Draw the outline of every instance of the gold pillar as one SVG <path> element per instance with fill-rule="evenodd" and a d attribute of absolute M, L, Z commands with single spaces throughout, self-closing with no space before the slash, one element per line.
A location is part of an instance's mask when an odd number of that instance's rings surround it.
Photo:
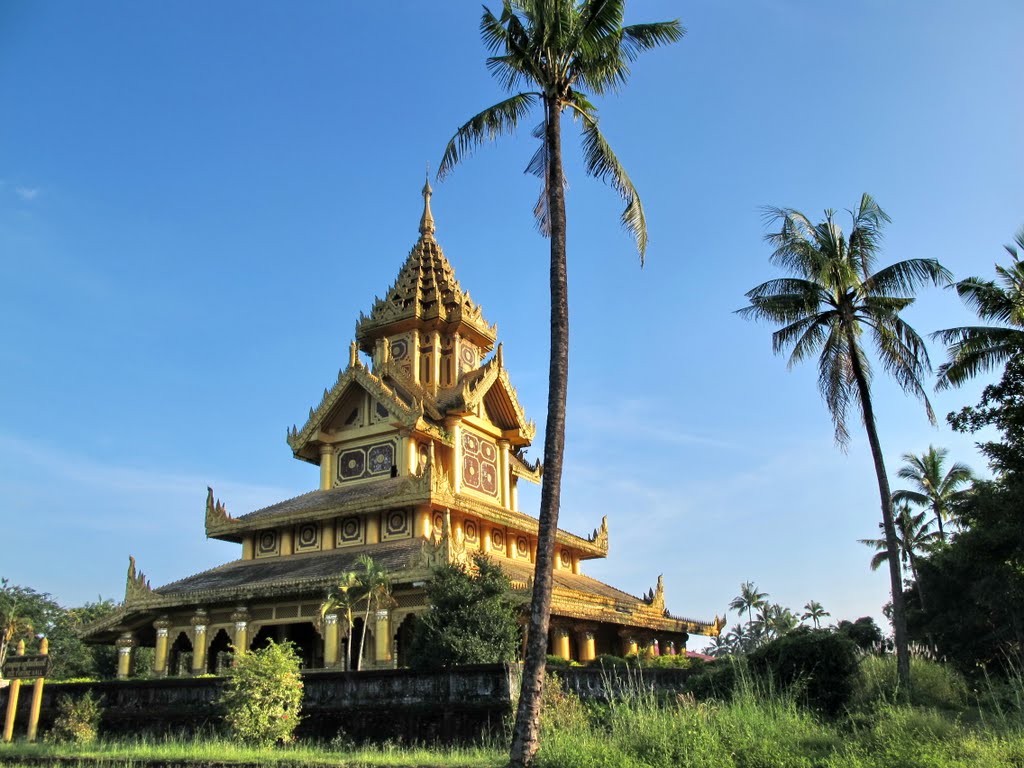
<path fill-rule="evenodd" d="M 511 503 L 511 497 L 510 488 L 511 482 L 509 460 L 509 450 L 510 444 L 508 440 L 502 439 L 498 441 L 499 451 L 500 502 L 503 507 L 509 508 Z"/>
<path fill-rule="evenodd" d="M 198 609 L 191 620 L 193 631 L 193 644 L 192 675 L 206 674 L 207 633 L 208 623 L 208 617 L 205 610 Z"/>
<path fill-rule="evenodd" d="M 629 633 L 621 630 L 619 634 L 622 641 L 622 656 L 638 655 L 638 648 L 636 639 Z"/>
<path fill-rule="evenodd" d="M 133 671 L 134 653 L 134 649 L 137 643 L 132 633 L 126 632 L 121 634 L 115 644 L 118 652 L 117 675 L 117 679 L 126 679 L 130 677 Z"/>
<path fill-rule="evenodd" d="M 430 539 L 432 535 L 432 520 L 431 509 L 428 507 L 421 507 L 416 509 L 415 514 L 415 535 L 423 538 Z"/>
<path fill-rule="evenodd" d="M 492 529 L 485 521 L 481 523 L 481 527 L 487 525 L 486 529 L 482 530 L 480 534 L 481 546 L 481 552 L 488 553 L 492 551 L 492 537 L 491 535 Z"/>
<path fill-rule="evenodd" d="M 572 570 L 573 574 L 580 575 L 581 573 L 581 560 L 578 553 L 574 552 L 572 554 Z"/>
<path fill-rule="evenodd" d="M 332 550 L 336 548 L 336 528 L 334 519 L 323 521 L 322 534 L 322 550 Z"/>
<path fill-rule="evenodd" d="M 294 530 L 291 526 L 280 530 L 280 551 L 282 556 L 292 555 L 294 551 Z"/>
<path fill-rule="evenodd" d="M 366 544 L 378 544 L 380 541 L 380 513 L 372 513 L 366 516 Z"/>
<path fill-rule="evenodd" d="M 440 386 L 441 339 L 440 333 L 436 330 L 431 332 L 431 362 L 430 385 L 435 393 Z"/>
<path fill-rule="evenodd" d="M 39 677 L 34 680 L 30 712 L 30 716 L 27 734 L 27 739 L 30 743 L 36 741 L 37 732 L 42 698 L 43 687 L 45 682 L 43 677 Z M 44 636 L 40 641 L 39 654 L 43 656 L 48 655 L 48 639 Z"/>
<path fill-rule="evenodd" d="M 254 559 L 255 552 L 254 541 L 254 535 L 251 533 L 245 533 L 242 538 L 242 556 L 243 560 L 249 560 Z"/>
<path fill-rule="evenodd" d="M 8 689 L 8 702 L 3 735 L 4 742 L 11 742 L 13 737 L 14 724 L 21 684 L 21 679 L 15 679 L 10 682 Z M 17 646 L 15 656 L 24 656 L 25 645 L 22 639 Z"/>
<path fill-rule="evenodd" d="M 399 433 L 401 437 L 401 455 L 402 459 L 399 468 L 399 474 L 412 476 L 419 474 L 419 467 L 417 446 L 410 430 L 402 429 Z"/>
<path fill-rule="evenodd" d="M 505 531 L 506 555 L 509 559 L 513 559 L 515 557 L 516 549 L 516 542 L 515 544 L 516 535 L 507 529 Z"/>
<path fill-rule="evenodd" d="M 248 634 L 250 617 L 247 609 L 245 605 L 237 607 L 231 615 L 230 619 L 234 624 L 234 635 L 232 643 L 234 651 L 234 655 L 242 655 L 248 651 Z"/>
<path fill-rule="evenodd" d="M 536 563 L 538 542 L 536 537 L 530 536 L 530 557 L 531 563 Z"/>
<path fill-rule="evenodd" d="M 333 487 L 335 456 L 335 446 L 327 444 L 320 445 L 320 490 L 328 490 Z"/>
<path fill-rule="evenodd" d="M 462 478 L 462 460 L 463 458 L 461 440 L 462 427 L 459 419 L 452 417 L 445 420 L 446 427 L 450 430 L 453 440 L 453 465 L 451 474 L 452 488 L 455 493 L 461 492 Z"/>
<path fill-rule="evenodd" d="M 571 656 L 570 645 L 570 633 L 568 629 L 564 627 L 553 627 L 551 631 L 554 639 L 554 655 L 566 660 L 570 660 Z"/>
<path fill-rule="evenodd" d="M 153 671 L 154 675 L 158 677 L 164 677 L 168 674 L 169 631 L 171 623 L 166 616 L 153 623 L 156 633 L 155 650 L 154 654 Z"/>
<path fill-rule="evenodd" d="M 578 631 L 577 638 L 580 656 L 578 660 L 582 663 L 593 661 L 596 657 L 595 633 L 590 629 L 583 629 Z"/>
<path fill-rule="evenodd" d="M 510 496 L 511 498 L 511 502 L 510 506 L 512 511 L 519 511 L 518 496 L 518 478 L 512 478 L 511 492 Z"/>
<path fill-rule="evenodd" d="M 338 615 L 335 613 L 329 613 L 324 615 L 323 620 L 324 644 L 324 663 L 325 667 L 329 668 L 337 666 L 338 661 L 339 639 Z"/>
<path fill-rule="evenodd" d="M 386 666 L 391 660 L 391 635 L 389 629 L 389 611 L 385 610 L 378 610 L 375 615 L 375 628 L 374 632 L 375 646 L 375 660 L 376 666 L 381 667 Z"/>

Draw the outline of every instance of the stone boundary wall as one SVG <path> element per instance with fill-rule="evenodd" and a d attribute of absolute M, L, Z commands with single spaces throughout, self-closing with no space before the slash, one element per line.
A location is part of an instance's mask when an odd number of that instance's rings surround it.
<path fill-rule="evenodd" d="M 518 695 L 519 665 L 495 664 L 464 666 L 445 671 L 392 670 L 356 672 L 304 671 L 304 694 L 299 737 L 329 740 L 340 734 L 359 742 L 393 740 L 424 743 L 467 743 L 492 735 L 503 736 L 513 713 L 513 701 Z M 57 698 L 63 694 L 77 697 L 90 691 L 104 699 L 101 731 L 106 734 L 189 732 L 219 729 L 221 713 L 216 703 L 224 678 L 204 677 L 46 684 L 39 730 L 43 735 L 53 722 Z M 694 670 L 620 668 L 569 668 L 552 670 L 564 688 L 585 700 L 602 701 L 631 692 L 651 690 L 660 696 L 681 694 Z M 30 683 L 21 687 L 15 734 L 26 733 L 32 691 Z M 6 712 L 7 690 L 0 690 L 0 712 Z"/>
<path fill-rule="evenodd" d="M 357 741 L 397 740 L 426 743 L 465 743 L 503 732 L 520 676 L 516 665 L 495 664 L 466 666 L 439 672 L 396 670 L 353 672 L 310 671 L 303 674 L 304 694 L 299 737 L 328 740 L 342 734 Z M 206 677 L 45 684 L 40 721 L 40 735 L 52 725 L 57 700 L 61 695 L 80 696 L 90 691 L 103 698 L 102 734 L 128 734 L 181 732 L 188 733 L 220 727 L 221 713 L 216 702 L 224 679 Z M 16 736 L 23 736 L 27 728 L 32 684 L 22 685 L 15 729 Z M 7 690 L 0 691 L 0 712 L 6 712 Z"/>

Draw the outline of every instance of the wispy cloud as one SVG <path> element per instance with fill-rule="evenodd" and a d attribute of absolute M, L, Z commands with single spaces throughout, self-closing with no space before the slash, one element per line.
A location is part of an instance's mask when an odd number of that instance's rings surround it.
<path fill-rule="evenodd" d="M 23 201 L 30 202 L 35 200 L 40 195 L 40 189 L 37 187 L 31 187 L 19 186 L 15 188 L 15 192 Z"/>

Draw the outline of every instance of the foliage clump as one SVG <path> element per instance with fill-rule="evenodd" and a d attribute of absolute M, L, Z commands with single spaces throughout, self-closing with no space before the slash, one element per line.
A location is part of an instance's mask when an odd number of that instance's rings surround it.
<path fill-rule="evenodd" d="M 801 628 L 768 643 L 749 655 L 750 668 L 754 674 L 766 678 L 779 690 L 799 692 L 810 707 L 829 715 L 837 715 L 849 702 L 853 693 L 858 664 L 858 648 L 853 641 L 839 633 Z"/>
<path fill-rule="evenodd" d="M 47 740 L 58 743 L 91 744 L 97 740 L 102 713 L 101 700 L 89 692 L 79 697 L 63 695 L 57 699 L 57 713 L 52 727 L 47 734 Z"/>
<path fill-rule="evenodd" d="M 476 555 L 471 568 L 452 563 L 436 569 L 426 589 L 430 609 L 419 617 L 409 657 L 410 666 L 421 669 L 440 668 L 463 664 L 510 662 L 517 658 L 520 645 L 520 631 L 517 616 L 517 605 L 508 579 L 498 566 L 484 555 Z"/>
<path fill-rule="evenodd" d="M 224 720 L 232 736 L 236 741 L 259 746 L 268 746 L 278 743 L 288 743 L 294 740 L 294 732 L 299 722 L 303 690 L 303 684 L 300 672 L 300 659 L 293 644 L 289 642 L 279 644 L 269 641 L 267 647 L 235 656 L 233 666 L 228 669 L 226 685 L 219 702 L 225 711 Z"/>

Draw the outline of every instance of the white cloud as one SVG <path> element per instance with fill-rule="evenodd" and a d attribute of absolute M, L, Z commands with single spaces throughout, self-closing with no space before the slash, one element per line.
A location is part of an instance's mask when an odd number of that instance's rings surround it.
<path fill-rule="evenodd" d="M 19 186 L 15 188 L 16 194 L 24 201 L 30 202 L 36 199 L 40 193 L 40 189 L 36 187 L 27 187 Z"/>

